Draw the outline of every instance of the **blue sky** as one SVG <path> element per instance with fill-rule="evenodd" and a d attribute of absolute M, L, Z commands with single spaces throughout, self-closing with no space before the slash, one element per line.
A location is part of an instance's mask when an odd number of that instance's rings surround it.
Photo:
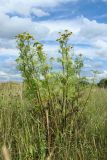
<path fill-rule="evenodd" d="M 58 35 L 57 33 L 66 29 L 68 29 L 73 32 L 73 34 L 70 40 L 71 44 L 73 44 L 75 53 L 76 54 L 82 53 L 84 57 L 91 60 L 85 62 L 85 66 L 91 69 L 97 69 L 102 72 L 98 76 L 99 79 L 107 77 L 107 18 L 107 0 L 28 0 L 30 1 L 22 0 L 0 0 L 0 81 L 20 81 L 21 77 L 19 73 L 16 69 L 16 65 L 15 60 L 18 55 L 18 51 L 16 48 L 16 44 L 14 38 L 16 35 L 25 31 L 29 32 L 34 35 L 37 39 L 45 44 L 44 51 L 50 56 L 56 57 L 58 52 L 58 46 L 55 41 Z"/>

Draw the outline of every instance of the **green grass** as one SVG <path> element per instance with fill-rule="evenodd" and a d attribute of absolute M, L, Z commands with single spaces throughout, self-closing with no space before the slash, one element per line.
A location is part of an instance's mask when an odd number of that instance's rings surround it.
<path fill-rule="evenodd" d="M 102 89 L 95 87 L 92 92 L 91 96 L 85 109 L 80 118 L 78 118 L 72 115 L 72 121 L 71 118 L 67 120 L 67 125 L 66 130 L 60 133 L 60 128 L 61 126 L 56 123 L 58 118 L 57 115 L 54 117 L 50 117 L 52 124 L 53 128 L 51 128 L 51 138 L 53 138 L 52 144 L 46 144 L 47 135 L 47 131 L 45 127 L 46 117 L 44 119 L 40 119 L 39 114 L 35 109 L 35 107 L 23 96 L 22 91 L 22 85 L 13 83 L 6 83 L 0 84 L 0 149 L 5 143 L 9 149 L 11 156 L 13 160 L 44 160 L 50 158 L 50 160 L 106 160 L 107 158 L 107 89 Z M 47 153 L 49 150 L 50 145 L 50 157 L 48 157 Z M 0 159 L 2 159 L 1 155 Z"/>

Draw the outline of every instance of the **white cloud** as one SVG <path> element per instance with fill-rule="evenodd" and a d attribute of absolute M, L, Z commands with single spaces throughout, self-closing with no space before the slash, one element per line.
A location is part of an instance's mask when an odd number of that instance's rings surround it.
<path fill-rule="evenodd" d="M 13 39 L 8 39 L 0 38 L 0 48 L 4 48 L 8 49 L 12 48 L 16 48 L 16 41 Z"/>
<path fill-rule="evenodd" d="M 107 70 L 104 70 L 104 71 L 98 74 L 97 75 L 97 79 L 100 80 L 104 78 L 107 78 Z"/>
<path fill-rule="evenodd" d="M 15 13 L 13 12 L 23 15 L 29 15 L 33 7 L 34 8 L 42 8 L 42 9 L 50 7 L 55 7 L 63 3 L 72 2 L 76 2 L 79 0 L 65 0 L 67 1 L 61 0 L 35 0 L 37 1 L 33 0 L 27 0 L 29 1 L 21 0 L 1 0 L 0 3 L 0 11 L 4 13 Z"/>
<path fill-rule="evenodd" d="M 0 56 L 8 56 L 6 57 L 11 56 L 17 56 L 18 54 L 18 50 L 16 49 L 12 49 L 0 48 Z"/>
<path fill-rule="evenodd" d="M 91 46 L 91 47 L 86 48 L 82 47 L 76 48 L 78 49 L 84 54 L 93 57 L 97 55 L 107 57 L 107 52 L 106 54 L 107 46 L 107 36 L 106 38 L 107 32 L 107 24 L 99 23 L 98 23 L 95 21 L 91 21 L 88 19 L 84 17 L 77 17 L 76 19 L 66 20 L 58 20 L 54 21 L 50 20 L 44 21 L 35 22 L 30 19 L 31 18 L 12 17 L 10 18 L 8 15 L 0 14 L 0 25 L 1 23 L 0 32 L 0 38 L 1 36 L 0 42 L 0 46 L 3 47 L 3 44 L 5 48 L 11 48 L 16 46 L 14 40 L 11 39 L 16 35 L 25 31 L 29 32 L 35 36 L 37 38 L 35 39 L 44 40 L 53 40 L 55 41 L 58 36 L 58 32 L 67 29 L 73 31 L 73 34 L 71 38 L 72 43 L 77 44 L 87 44 Z M 9 51 L 9 53 L 10 53 L 9 49 L 6 53 Z M 1 55 L 1 50 L 0 53 Z M 4 39 L 5 37 L 5 41 Z M 8 38 L 8 42 L 7 40 Z"/>
<path fill-rule="evenodd" d="M 22 79 L 21 75 L 19 74 L 9 74 L 5 72 L 1 71 L 0 72 L 0 81 L 21 81 Z"/>
<path fill-rule="evenodd" d="M 105 37 L 105 40 L 101 39 L 96 39 L 98 40 L 94 41 L 92 45 L 95 47 L 97 53 L 95 54 L 97 55 L 101 58 L 105 58 L 103 59 L 107 58 L 107 41 Z"/>
<path fill-rule="evenodd" d="M 58 36 L 58 32 L 67 29 L 73 32 L 73 34 L 71 38 L 72 43 L 77 44 L 83 44 L 90 45 L 90 47 L 85 47 L 87 48 L 82 47 L 76 48 L 78 49 L 84 54 L 93 57 L 97 55 L 107 57 L 107 52 L 106 54 L 107 46 L 107 36 L 106 38 L 107 32 L 107 24 L 102 23 L 98 23 L 94 20 L 92 20 L 92 21 L 84 17 L 78 17 L 74 19 L 69 20 L 57 20 L 51 21 L 53 20 L 39 21 L 37 22 L 33 21 L 29 18 L 13 17 L 8 17 L 10 16 L 4 14 L 0 14 L 0 25 L 1 23 L 0 32 L 0 37 L 1 37 L 0 41 L 0 45 L 3 49 L 3 45 L 6 48 L 12 48 L 16 46 L 15 44 L 15 40 L 13 39 L 16 35 L 25 31 L 26 31 L 32 34 L 37 38 L 35 39 L 44 40 L 53 40 L 55 41 Z M 6 53 L 8 52 L 10 53 L 9 49 Z M 2 54 L 1 50 L 0 53 L 1 54 Z M 8 42 L 7 40 L 8 38 Z"/>
<path fill-rule="evenodd" d="M 76 34 L 77 33 L 80 31 L 81 22 L 80 22 L 79 18 L 82 19 L 80 17 L 75 19 L 73 19 L 69 20 L 71 19 L 63 20 L 51 20 L 43 21 L 39 22 L 40 24 L 48 28 L 49 29 L 51 34 L 52 34 L 56 33 L 55 35 L 55 37 L 57 33 L 58 34 L 59 31 L 62 31 L 66 29 L 70 30 Z"/>
<path fill-rule="evenodd" d="M 81 47 L 75 47 L 75 52 L 74 50 L 75 54 L 81 54 L 85 57 L 90 58 L 92 60 L 96 58 L 97 56 L 97 49 L 93 48 L 90 47 L 86 48 L 79 46 Z"/>
<path fill-rule="evenodd" d="M 89 19 L 83 17 L 82 19 L 83 25 L 82 24 L 81 29 L 79 34 L 83 36 L 82 37 L 92 40 L 96 40 L 102 38 L 106 38 L 107 39 L 105 35 L 106 33 L 107 35 L 107 24 L 101 23 L 99 23 L 94 20 L 90 21 Z"/>
<path fill-rule="evenodd" d="M 103 15 L 98 15 L 93 18 L 97 19 L 106 18 L 107 16 L 107 14 L 101 14 Z"/>
<path fill-rule="evenodd" d="M 11 57 L 7 58 L 5 61 L 4 59 L 3 65 L 4 63 L 5 67 L 11 68 L 12 67 L 16 67 L 17 63 L 16 63 L 15 59 L 14 59 Z"/>
<path fill-rule="evenodd" d="M 33 8 L 31 12 L 32 13 L 36 16 L 38 17 L 49 16 L 49 13 L 42 10 L 41 9 Z"/>
<path fill-rule="evenodd" d="M 49 35 L 51 36 L 46 38 L 51 38 L 51 39 L 56 37 L 56 34 L 60 31 L 62 31 L 66 29 L 71 30 L 73 33 L 73 40 L 75 40 L 75 42 L 80 43 L 86 43 L 90 44 L 91 42 L 91 44 L 95 41 L 99 39 L 107 41 L 107 36 L 106 38 L 107 32 L 107 24 L 101 23 L 99 23 L 94 20 L 92 20 L 92 21 L 82 16 L 80 17 L 78 17 L 74 19 L 62 20 L 54 20 L 40 21 L 39 24 L 48 28 L 51 34 Z"/>
<path fill-rule="evenodd" d="M 8 75 L 8 74 L 2 71 L 0 71 L 0 77 L 3 76 L 3 77 Z"/>
<path fill-rule="evenodd" d="M 49 35 L 47 35 L 47 39 L 51 39 L 53 38 L 55 40 L 58 34 L 57 35 L 58 31 L 59 31 L 67 29 L 73 31 L 73 34 L 71 38 L 71 42 L 75 44 L 79 44 L 90 45 L 87 47 L 82 46 L 78 47 L 75 47 L 77 52 L 83 53 L 85 55 L 91 58 L 95 58 L 97 56 L 102 57 L 106 57 L 107 59 L 107 24 L 102 23 L 98 23 L 94 20 L 90 21 L 90 20 L 84 17 L 78 17 L 78 18 L 70 20 L 65 20 L 47 21 L 43 21 L 39 23 L 41 24 L 49 29 L 50 31 Z"/>
<path fill-rule="evenodd" d="M 44 52 L 50 57 L 54 57 L 54 58 L 58 57 L 58 45 L 50 45 L 52 44 L 48 45 L 50 44 L 46 45 L 48 44 L 44 45 Z"/>
<path fill-rule="evenodd" d="M 47 34 L 47 32 L 49 32 L 47 27 L 44 26 L 39 24 L 40 23 L 34 22 L 29 18 L 13 17 L 10 18 L 8 15 L 0 14 L 0 36 L 1 38 L 14 39 L 16 35 L 25 31 L 26 31 L 34 35 L 36 34 L 36 38 L 43 36 L 44 38 Z"/>

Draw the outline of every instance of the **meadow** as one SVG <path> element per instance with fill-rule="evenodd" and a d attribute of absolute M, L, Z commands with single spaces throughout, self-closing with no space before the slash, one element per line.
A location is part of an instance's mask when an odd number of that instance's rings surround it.
<path fill-rule="evenodd" d="M 0 86 L 0 148 L 2 148 L 3 144 L 7 145 L 11 154 L 12 159 L 17 160 L 22 160 L 27 159 L 31 160 L 38 159 L 45 159 L 45 151 L 44 141 L 45 131 L 42 130 L 41 126 L 41 122 L 37 122 L 37 115 L 35 114 L 34 107 L 23 96 L 22 91 L 21 93 L 22 88 L 22 84 L 8 83 L 2 83 Z M 54 149 L 52 153 L 52 157 L 49 159 L 74 160 L 106 160 L 107 154 L 107 97 L 107 90 L 95 87 L 92 92 L 87 105 L 84 112 L 87 118 L 83 120 L 79 130 L 75 127 L 75 133 L 68 133 L 73 131 L 71 130 L 66 131 L 66 135 L 63 135 L 63 137 L 59 137 L 59 135 L 56 135 L 56 141 L 55 139 Z M 57 129 L 55 134 L 59 134 L 58 133 Z M 73 123 L 72 121 L 68 123 Z"/>
<path fill-rule="evenodd" d="M 39 42 L 35 41 L 33 37 L 29 33 L 24 33 L 17 36 L 17 46 L 19 50 L 19 56 L 17 59 L 17 66 L 23 78 L 23 83 L 1 83 L 0 86 L 0 145 L 1 151 L 3 145 L 5 145 L 11 157 L 5 160 L 15 159 L 13 160 L 106 160 L 107 158 L 107 89 L 100 88 L 94 83 L 88 83 L 86 77 L 81 76 L 81 72 L 84 65 L 83 64 L 82 55 L 74 56 L 71 52 L 73 47 L 68 42 L 72 32 L 66 31 L 63 33 L 59 33 L 60 35 L 57 41 L 59 44 L 59 50 L 60 56 L 55 59 L 51 56 L 50 60 L 44 52 L 43 45 Z M 56 62 L 61 66 L 59 71 L 54 71 L 52 64 Z M 4 158 L 2 153 L 0 159 Z"/>

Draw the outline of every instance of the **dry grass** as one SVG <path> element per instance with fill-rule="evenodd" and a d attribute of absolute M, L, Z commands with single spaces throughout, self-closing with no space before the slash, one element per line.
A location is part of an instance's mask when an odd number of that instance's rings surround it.
<path fill-rule="evenodd" d="M 6 160 L 11 160 L 8 148 L 5 146 L 7 145 L 3 145 L 2 150 L 3 159 Z"/>

